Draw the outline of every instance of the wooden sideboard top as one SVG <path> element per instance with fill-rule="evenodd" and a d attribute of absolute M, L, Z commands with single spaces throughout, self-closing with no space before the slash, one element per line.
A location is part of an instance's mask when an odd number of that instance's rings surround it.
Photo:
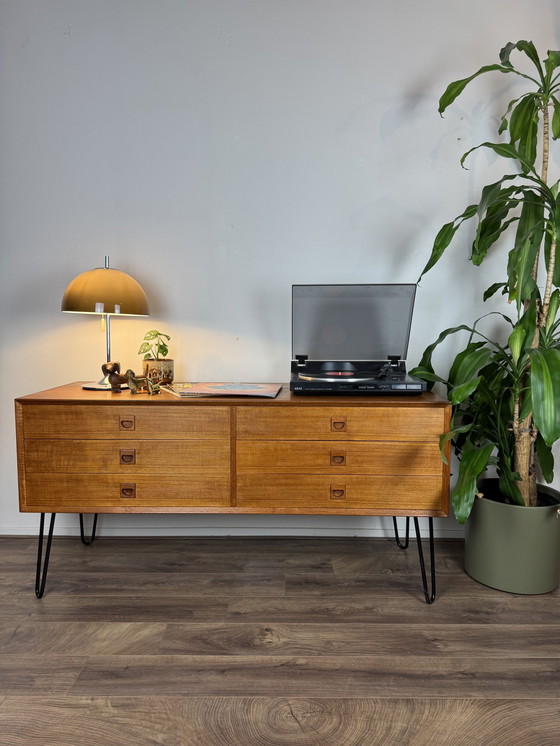
<path fill-rule="evenodd" d="M 16 402 L 27 402 L 37 404 L 75 403 L 80 404 L 101 404 L 116 405 L 129 403 L 142 406 L 207 406 L 211 405 L 262 406 L 283 406 L 296 404 L 302 406 L 331 406 L 394 407 L 406 405 L 408 407 L 426 406 L 445 407 L 450 405 L 446 399 L 430 392 L 418 395 L 396 396 L 372 396 L 294 395 L 289 389 L 289 383 L 284 383 L 280 392 L 276 398 L 236 396 L 216 396 L 185 398 L 180 398 L 163 391 L 157 395 L 138 394 L 134 395 L 128 390 L 123 390 L 120 394 L 107 391 L 94 391 L 81 389 L 82 382 L 75 382 L 16 398 Z"/>

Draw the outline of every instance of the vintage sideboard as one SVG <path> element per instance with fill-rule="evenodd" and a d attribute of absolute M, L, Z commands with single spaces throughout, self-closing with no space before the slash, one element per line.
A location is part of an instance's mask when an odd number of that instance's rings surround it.
<path fill-rule="evenodd" d="M 433 518 L 448 515 L 449 467 L 440 456 L 439 436 L 449 428 L 450 403 L 430 393 L 413 396 L 295 396 L 284 385 L 277 398 L 233 397 L 178 398 L 166 392 L 153 396 L 83 390 L 78 382 L 19 398 L 15 401 L 18 459 L 20 511 L 41 514 L 36 585 L 37 596 L 43 595 L 56 513 L 80 513 L 83 543 L 90 543 L 95 537 L 95 528 L 88 540 L 84 535 L 82 514 L 117 513 L 210 513 L 358 515 L 407 517 L 407 538 L 402 545 L 395 526 L 396 540 L 403 548 L 408 545 L 408 518 L 415 521 L 424 590 L 428 603 L 435 597 Z M 432 589 L 428 589 L 418 518 L 429 518 Z M 52 514 L 46 544 L 43 548 L 45 514 Z"/>

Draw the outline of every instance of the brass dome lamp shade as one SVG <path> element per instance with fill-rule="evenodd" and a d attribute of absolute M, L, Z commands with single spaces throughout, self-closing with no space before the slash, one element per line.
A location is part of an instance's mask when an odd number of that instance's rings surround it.
<path fill-rule="evenodd" d="M 109 257 L 106 255 L 104 267 L 83 272 L 72 280 L 66 289 L 62 300 L 61 311 L 71 313 L 96 314 L 101 316 L 102 327 L 106 334 L 106 363 L 111 362 L 110 322 L 111 316 L 149 316 L 148 298 L 139 283 L 126 273 L 109 267 Z M 106 374 L 100 381 L 84 384 L 83 389 L 100 390 L 112 390 Z"/>

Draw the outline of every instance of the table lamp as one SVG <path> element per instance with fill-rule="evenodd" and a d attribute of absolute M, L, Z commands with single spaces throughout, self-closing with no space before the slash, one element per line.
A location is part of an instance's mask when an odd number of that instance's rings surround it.
<path fill-rule="evenodd" d="M 149 316 L 149 309 L 146 295 L 139 283 L 126 273 L 109 267 L 109 257 L 105 256 L 104 268 L 96 268 L 82 273 L 73 279 L 66 289 L 62 300 L 61 311 L 71 313 L 96 314 L 101 316 L 101 322 L 106 334 L 106 353 L 107 363 L 111 362 L 110 335 L 110 316 Z M 108 380 L 108 376 L 104 376 L 100 381 L 84 384 L 82 388 L 92 390 L 111 390 L 111 385 Z"/>

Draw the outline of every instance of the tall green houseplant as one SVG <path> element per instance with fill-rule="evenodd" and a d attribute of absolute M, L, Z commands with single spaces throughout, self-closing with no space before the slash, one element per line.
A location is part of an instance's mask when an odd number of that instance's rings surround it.
<path fill-rule="evenodd" d="M 443 226 L 435 238 L 432 252 L 422 276 L 440 260 L 464 221 L 476 220 L 476 230 L 469 260 L 478 267 L 495 251 L 506 252 L 504 280 L 489 287 L 484 294 L 484 300 L 500 292 L 507 302 L 507 313 L 497 315 L 504 325 L 504 336 L 498 340 L 486 337 L 481 322 L 447 329 L 426 350 L 414 374 L 430 382 L 443 382 L 453 407 L 451 432 L 442 437 L 442 444 L 451 438 L 459 459 L 457 483 L 451 496 L 455 514 L 460 523 L 468 519 L 477 491 L 477 481 L 490 465 L 496 467 L 501 493 L 514 505 L 536 506 L 538 466 L 546 482 L 553 481 L 553 444 L 560 438 L 560 349 L 558 312 L 560 304 L 560 207 L 559 182 L 550 178 L 551 146 L 560 135 L 560 51 L 549 51 L 543 62 L 531 41 L 508 43 L 500 52 L 499 63 L 483 66 L 471 76 L 451 83 L 438 102 L 441 115 L 475 78 L 490 73 L 499 73 L 521 79 L 528 89 L 509 103 L 499 125 L 500 142 L 484 142 L 462 155 L 461 166 L 477 148 L 489 150 L 507 163 L 507 172 L 497 181 L 482 188 L 479 204 L 469 205 L 459 217 Z M 435 373 L 432 358 L 435 348 L 448 337 L 459 332 L 467 335 L 466 347 L 454 359 L 447 377 Z"/>

